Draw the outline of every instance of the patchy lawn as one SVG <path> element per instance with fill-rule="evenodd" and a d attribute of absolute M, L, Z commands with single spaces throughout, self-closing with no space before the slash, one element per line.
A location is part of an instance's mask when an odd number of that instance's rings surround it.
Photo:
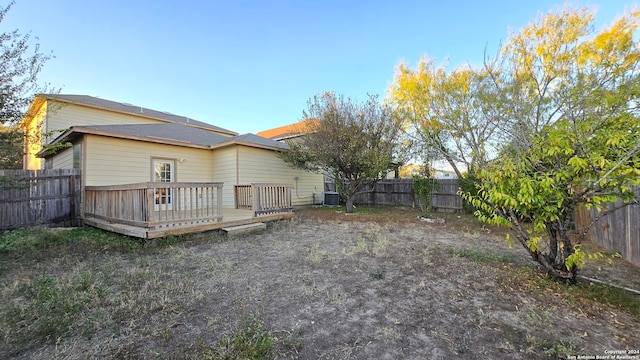
<path fill-rule="evenodd" d="M 239 359 L 243 358 L 358 359 L 410 358 L 423 359 L 501 359 L 562 358 L 568 355 L 604 355 L 607 350 L 640 349 L 640 297 L 607 286 L 583 284 L 569 288 L 545 278 L 518 248 L 508 249 L 501 230 L 483 227 L 468 215 L 436 214 L 447 219 L 445 224 L 422 223 L 414 210 L 403 208 L 381 209 L 358 209 L 358 214 L 348 215 L 329 208 L 302 210 L 294 220 L 272 224 L 265 233 L 227 239 L 215 233 L 164 240 L 141 245 L 134 240 L 89 228 L 55 232 L 26 230 L 0 235 L 0 358 L 136 358 Z M 640 290 L 640 270 L 616 257 L 591 263 L 584 274 Z"/>

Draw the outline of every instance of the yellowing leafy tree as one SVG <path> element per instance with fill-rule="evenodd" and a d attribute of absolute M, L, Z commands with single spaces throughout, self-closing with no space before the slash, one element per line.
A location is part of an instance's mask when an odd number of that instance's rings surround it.
<path fill-rule="evenodd" d="M 495 98 L 490 76 L 483 70 L 476 70 L 469 67 L 461 67 L 448 72 L 445 65 L 438 66 L 435 61 L 424 57 L 415 70 L 402 63 L 396 69 L 395 79 L 389 90 L 389 102 L 394 105 L 414 136 L 438 151 L 454 170 L 459 178 L 463 177 L 458 165 L 463 164 L 470 170 L 485 166 L 489 152 L 495 149 L 493 141 L 497 123 L 497 102 L 490 100 Z"/>
<path fill-rule="evenodd" d="M 595 207 L 605 214 L 639 200 L 631 187 L 640 184 L 640 125 L 638 102 L 640 91 L 640 47 L 633 37 L 639 25 L 640 11 L 631 11 L 597 34 L 593 34 L 593 14 L 584 9 L 576 10 L 569 7 L 557 13 L 550 13 L 513 35 L 504 47 L 503 58 L 492 63 L 500 71 L 488 71 L 499 96 L 500 107 L 505 110 L 499 128 L 511 141 L 498 158 L 478 173 L 478 194 L 463 194 L 479 211 L 475 212 L 482 221 L 511 227 L 515 238 L 548 273 L 556 277 L 573 281 L 586 258 L 570 235 L 574 212 L 577 206 Z M 579 229 L 578 242 L 584 238 L 588 229 Z"/>

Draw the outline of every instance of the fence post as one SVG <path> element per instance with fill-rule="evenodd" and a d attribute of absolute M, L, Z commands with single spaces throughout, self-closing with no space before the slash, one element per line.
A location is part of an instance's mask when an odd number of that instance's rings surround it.
<path fill-rule="evenodd" d="M 76 210 L 77 205 L 76 202 L 77 201 L 76 196 L 76 181 L 75 175 L 71 175 L 70 178 L 69 184 L 70 190 L 69 188 L 70 196 L 70 224 L 71 226 L 75 226 L 77 221 Z"/>

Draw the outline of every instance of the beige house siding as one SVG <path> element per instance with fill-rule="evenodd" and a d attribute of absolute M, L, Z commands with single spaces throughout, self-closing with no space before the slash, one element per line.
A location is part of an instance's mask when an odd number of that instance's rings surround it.
<path fill-rule="evenodd" d="M 44 122 L 47 112 L 47 104 L 43 103 L 39 109 L 25 126 L 25 130 L 27 134 L 27 139 L 26 148 L 23 166 L 24 169 L 36 170 L 44 168 L 44 159 L 37 158 L 36 155 L 42 148 L 40 141 L 46 131 Z"/>
<path fill-rule="evenodd" d="M 49 143 L 64 131 L 72 126 L 108 125 L 125 124 L 152 124 L 165 123 L 161 121 L 150 119 L 76 105 L 47 100 L 40 107 L 36 113 L 27 125 L 29 136 L 29 142 L 23 167 L 26 169 L 40 169 L 44 168 L 44 159 L 37 158 L 35 154 L 39 152 L 42 148 L 40 141 L 45 144 Z M 63 168 L 55 165 L 55 158 L 54 161 L 54 168 Z"/>
<path fill-rule="evenodd" d="M 118 125 L 145 124 L 162 124 L 171 122 L 147 117 L 148 114 L 140 112 L 140 115 L 124 113 L 77 104 L 72 104 L 57 100 L 36 98 L 30 111 L 36 111 L 33 116 L 29 115 L 23 121 L 23 125 L 29 136 L 28 138 L 30 142 L 27 146 L 23 163 L 24 169 L 44 169 L 44 160 L 36 157 L 36 154 L 42 150 L 41 144 L 47 144 L 56 138 L 63 132 L 73 126 Z M 219 132 L 213 129 L 202 128 L 224 136 L 232 136 L 225 132 Z"/>
<path fill-rule="evenodd" d="M 52 159 L 52 165 L 53 169 L 73 169 L 73 147 L 69 147 L 57 153 Z"/>
<path fill-rule="evenodd" d="M 290 167 L 281 159 L 277 157 L 274 151 L 267 150 L 242 146 L 238 146 L 238 154 L 239 184 L 264 183 L 280 183 L 292 185 L 292 201 L 294 206 L 309 205 L 320 198 L 324 187 L 323 174 L 313 173 Z"/>
<path fill-rule="evenodd" d="M 166 122 L 141 117 L 76 105 L 51 101 L 47 101 L 49 109 L 47 119 L 46 132 L 61 130 L 65 130 L 73 126 L 111 125 L 132 124 L 157 124 Z M 55 133 L 54 137 L 60 135 Z"/>
<path fill-rule="evenodd" d="M 213 181 L 218 182 L 223 182 L 223 206 L 226 207 L 231 208 L 235 207 L 234 194 L 234 185 L 237 185 L 237 146 L 232 146 L 220 149 L 213 150 Z"/>
<path fill-rule="evenodd" d="M 231 208 L 235 206 L 234 197 L 234 184 L 247 185 L 253 183 L 282 183 L 292 185 L 292 198 L 294 206 L 308 205 L 318 200 L 323 188 L 323 180 L 322 175 L 291 168 L 278 158 L 274 151 L 243 146 L 232 146 L 216 150 L 196 149 L 171 145 L 159 144 L 87 134 L 83 138 L 83 182 L 88 186 L 113 185 L 151 181 L 152 159 L 166 159 L 175 161 L 175 181 L 184 182 L 223 182 L 223 206 Z M 68 148 L 53 157 L 53 168 L 73 168 L 73 148 Z"/>
<path fill-rule="evenodd" d="M 138 141 L 105 137 L 93 135 L 85 135 L 85 154 L 84 164 L 85 184 L 89 186 L 96 185 L 113 185 L 151 181 L 151 164 L 152 158 L 175 160 L 176 166 L 175 171 L 175 181 L 186 182 L 211 182 L 213 175 L 213 155 L 211 151 L 206 149 L 198 149 L 169 145 L 149 143 Z"/>

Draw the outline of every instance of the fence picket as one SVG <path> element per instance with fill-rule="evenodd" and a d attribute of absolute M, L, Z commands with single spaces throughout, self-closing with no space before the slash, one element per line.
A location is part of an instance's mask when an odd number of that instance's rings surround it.
<path fill-rule="evenodd" d="M 54 169 L 52 170 L 0 170 L 0 230 L 5 230 L 23 227 L 40 225 L 57 226 L 77 226 L 81 225 L 80 203 L 81 199 L 81 171 L 77 169 Z"/>
<path fill-rule="evenodd" d="M 593 242 L 609 250 L 619 252 L 623 258 L 639 267 L 640 265 L 640 204 L 633 204 L 627 206 L 601 218 L 590 229 L 588 236 Z M 598 216 L 598 212 L 595 208 L 587 209 L 583 205 L 576 210 L 576 231 L 581 232 Z M 636 194 L 640 193 L 640 187 L 635 187 L 634 191 Z M 614 204 L 603 204 L 605 208 Z"/>
<path fill-rule="evenodd" d="M 362 193 L 355 196 L 355 204 L 373 205 L 412 206 L 418 206 L 414 192 L 412 179 L 387 179 L 378 182 L 373 186 L 369 186 L 364 189 Z M 443 211 L 455 211 L 462 210 L 464 204 L 463 200 L 457 193 L 459 187 L 457 179 L 436 179 L 439 185 L 437 190 L 433 193 L 432 205 L 436 210 Z M 328 191 L 335 191 L 335 185 L 330 183 L 326 183 L 324 188 Z"/>

